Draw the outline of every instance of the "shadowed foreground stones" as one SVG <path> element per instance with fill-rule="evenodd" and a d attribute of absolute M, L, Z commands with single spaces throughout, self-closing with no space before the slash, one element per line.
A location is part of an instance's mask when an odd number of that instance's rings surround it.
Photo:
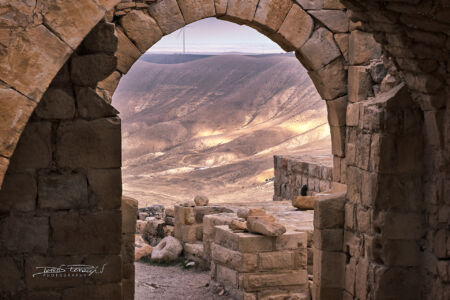
<path fill-rule="evenodd" d="M 105 54 L 88 54 L 90 55 L 76 56 L 71 59 L 71 76 L 73 83 L 83 86 L 94 86 L 100 81 L 108 77 L 116 69 L 117 61 L 117 57 Z"/>
<path fill-rule="evenodd" d="M 57 162 L 62 166 L 77 168 L 81 167 L 88 168 L 115 168 L 121 166 L 121 130 L 120 119 L 116 117 L 106 118 L 91 121 L 77 120 L 73 122 L 63 123 L 59 126 L 57 135 L 59 147 L 57 148 L 56 155 Z M 102 152 L 101 156 L 98 155 L 98 151 Z"/>

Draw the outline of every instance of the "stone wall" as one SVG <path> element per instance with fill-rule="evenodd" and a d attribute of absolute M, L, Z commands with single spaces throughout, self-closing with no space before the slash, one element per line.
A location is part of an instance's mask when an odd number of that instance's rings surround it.
<path fill-rule="evenodd" d="M 224 286 L 229 294 L 235 299 L 284 299 L 288 298 L 305 300 L 310 299 L 309 293 L 307 268 L 307 253 L 306 249 L 307 239 L 306 232 L 288 232 L 278 237 L 270 237 L 257 234 L 233 232 L 227 225 L 215 226 L 214 241 L 211 245 L 212 262 L 211 267 L 211 276 L 213 280 Z"/>
<path fill-rule="evenodd" d="M 0 299 L 7 299 L 94 299 L 122 299 L 121 214 L 121 131 L 120 119 L 116 117 L 117 111 L 109 105 L 110 99 L 103 97 L 94 87 L 104 74 L 115 68 L 113 24 L 100 23 L 92 32 L 89 37 L 64 66 L 50 85 L 26 126 L 12 157 L 0 194 L 0 258 L 3 271 L 0 277 Z M 53 277 L 35 274 L 43 271 L 42 267 L 49 266 L 57 267 L 72 264 L 84 264 L 98 267 L 97 272 L 90 276 L 66 277 Z M 106 44 L 100 43 L 100 37 L 111 40 Z M 103 62 L 100 66 L 93 63 Z"/>
<path fill-rule="evenodd" d="M 331 191 L 333 186 L 333 173 L 332 162 L 328 163 L 325 160 L 323 165 L 303 161 L 302 159 L 291 156 L 280 156 L 274 155 L 274 172 L 275 176 L 274 183 L 274 192 L 273 201 L 292 200 L 301 195 L 301 189 L 304 185 L 308 185 L 308 196 L 315 192 Z"/>

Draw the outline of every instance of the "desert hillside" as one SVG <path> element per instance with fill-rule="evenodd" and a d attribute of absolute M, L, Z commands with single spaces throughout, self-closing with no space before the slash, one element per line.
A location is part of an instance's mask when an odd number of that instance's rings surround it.
<path fill-rule="evenodd" d="M 199 193 L 205 193 L 212 201 L 271 200 L 273 185 L 270 180 L 273 176 L 273 153 L 319 156 L 330 156 L 330 142 L 325 103 L 317 93 L 305 70 L 292 55 L 154 55 L 143 56 L 121 81 L 113 99 L 113 105 L 120 111 L 123 122 L 123 172 L 124 194 L 134 197 L 143 205 L 157 203 L 171 203 L 189 199 Z"/>

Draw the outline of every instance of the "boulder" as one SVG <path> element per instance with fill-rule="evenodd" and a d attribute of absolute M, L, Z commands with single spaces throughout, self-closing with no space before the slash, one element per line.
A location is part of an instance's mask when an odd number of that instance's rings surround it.
<path fill-rule="evenodd" d="M 280 236 L 286 232 L 285 226 L 275 222 L 275 218 L 269 214 L 265 216 L 249 216 L 247 219 L 247 226 L 249 232 L 262 234 L 266 236 Z"/>
<path fill-rule="evenodd" d="M 196 197 L 195 195 L 194 201 L 196 206 L 207 206 L 209 202 L 209 201 L 208 197 L 207 197 L 203 195 L 197 195 Z"/>
<path fill-rule="evenodd" d="M 151 256 L 151 260 L 155 262 L 169 262 L 174 261 L 178 258 L 182 251 L 183 247 L 179 240 L 171 236 L 168 236 L 161 241 L 153 250 Z"/>
<path fill-rule="evenodd" d="M 317 197 L 315 196 L 298 196 L 292 200 L 292 205 L 297 208 L 303 210 L 313 210 L 314 208 L 314 202 Z"/>

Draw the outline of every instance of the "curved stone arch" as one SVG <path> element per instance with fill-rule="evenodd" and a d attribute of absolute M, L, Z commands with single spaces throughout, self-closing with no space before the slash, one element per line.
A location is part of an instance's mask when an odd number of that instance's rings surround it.
<path fill-rule="evenodd" d="M 344 6 L 337 1 L 253 0 L 249 1 L 233 0 L 163 0 L 139 2 L 125 2 L 121 3 L 117 0 L 84 0 L 72 3 L 58 2 L 46 5 L 39 13 L 43 19 L 42 25 L 28 26 L 24 30 L 15 33 L 18 38 L 16 42 L 9 45 L 8 52 L 0 58 L 0 66 L 6 66 L 0 73 L 0 78 L 4 83 L 1 90 L 2 98 L 14 99 L 15 106 L 10 108 L 0 124 L 9 138 L 4 140 L 0 148 L 1 162 L 1 175 L 6 171 L 9 158 L 12 154 L 19 137 L 29 117 L 53 78 L 70 55 L 106 13 L 105 19 L 116 24 L 119 48 L 116 54 L 118 58 L 118 70 L 97 85 L 112 94 L 120 78 L 142 54 L 162 37 L 188 24 L 204 18 L 215 17 L 254 28 L 274 41 L 287 51 L 295 51 L 300 61 L 307 69 L 322 98 L 327 100 L 333 147 L 333 154 L 344 157 L 345 121 L 347 85 L 346 65 L 348 65 L 348 44 L 349 28 Z"/>

